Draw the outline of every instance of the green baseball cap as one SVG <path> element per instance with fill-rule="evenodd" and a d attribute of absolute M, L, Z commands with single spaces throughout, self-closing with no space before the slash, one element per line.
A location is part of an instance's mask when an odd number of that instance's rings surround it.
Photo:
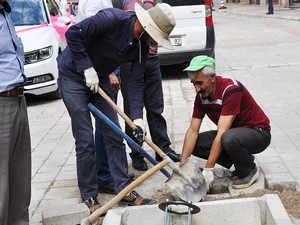
<path fill-rule="evenodd" d="M 192 59 L 189 66 L 182 71 L 190 71 L 192 72 L 200 70 L 206 66 L 210 67 L 214 69 L 215 69 L 215 60 L 212 58 L 207 56 L 201 55 L 203 56 L 197 56 Z"/>

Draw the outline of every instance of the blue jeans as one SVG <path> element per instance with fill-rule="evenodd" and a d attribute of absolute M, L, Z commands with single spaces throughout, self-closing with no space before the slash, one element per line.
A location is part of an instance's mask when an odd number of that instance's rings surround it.
<path fill-rule="evenodd" d="M 113 179 L 111 175 L 107 158 L 106 147 L 105 145 L 103 136 L 101 132 L 102 128 L 101 127 L 101 119 L 97 118 L 96 117 L 95 128 L 96 126 L 95 133 L 95 141 L 96 161 L 96 169 L 97 173 L 98 183 L 105 184 L 111 184 L 113 183 Z M 111 87 L 110 93 L 108 93 L 112 100 L 116 103 L 117 99 L 117 92 L 115 92 Z"/>
<path fill-rule="evenodd" d="M 144 82 L 145 86 L 144 97 L 144 103 L 147 114 L 147 120 L 152 140 L 158 147 L 164 151 L 168 150 L 171 143 L 167 131 L 167 127 L 165 119 L 162 115 L 164 108 L 164 102 L 162 84 L 162 79 L 159 60 L 157 56 L 148 58 L 145 68 L 144 75 Z M 122 89 L 122 93 L 124 100 L 124 111 L 127 115 L 131 115 L 130 114 L 128 103 L 127 84 L 127 78 L 130 73 L 130 64 L 125 64 L 121 66 Z M 126 134 L 130 136 L 134 141 L 135 139 L 132 133 L 132 129 L 126 125 L 125 130 Z M 137 151 L 132 148 L 132 153 L 136 156 L 141 154 Z"/>
<path fill-rule="evenodd" d="M 96 118 L 95 127 L 96 127 L 95 134 L 95 141 L 96 161 L 96 167 L 98 183 L 107 184 L 112 184 L 113 182 L 112 175 L 111 177 L 109 165 L 107 158 L 106 147 L 104 142 L 104 138 L 101 132 L 102 128 L 101 126 L 101 122 L 99 118 Z"/>
<path fill-rule="evenodd" d="M 273 0 L 268 0 L 268 12 L 270 13 L 274 13 L 273 4 Z"/>
<path fill-rule="evenodd" d="M 113 122 L 120 127 L 117 114 L 99 94 L 93 94 L 85 84 L 83 77 L 83 74 L 79 74 L 70 72 L 65 76 L 60 70 L 59 75 L 58 84 L 60 89 L 61 95 L 71 118 L 72 130 L 76 146 L 77 175 L 80 192 L 83 199 L 98 196 L 98 184 L 96 172 L 95 150 L 93 129 L 91 117 L 91 114 L 87 106 L 90 101 L 93 104 L 109 118 Z M 128 176 L 128 167 L 125 146 L 122 138 L 118 135 L 108 126 L 101 121 L 101 130 L 106 148 L 107 157 L 110 167 L 110 171 L 113 178 L 116 192 L 119 192 L 129 184 L 130 180 Z M 108 94 L 111 89 L 108 78 L 102 78 L 100 81 L 101 86 Z"/>
<path fill-rule="evenodd" d="M 253 160 L 251 155 L 259 153 L 263 151 L 267 148 L 270 143 L 271 139 L 271 135 L 269 131 L 263 130 L 257 127 L 251 128 L 239 127 L 241 128 L 234 128 L 230 129 L 223 133 L 221 138 L 222 146 L 222 150 L 217 162 L 219 164 L 223 166 L 228 169 L 234 164 L 236 172 L 239 177 L 243 177 L 247 176 L 252 168 L 253 164 Z M 197 141 L 196 145 L 192 154 L 196 156 L 204 159 L 208 159 L 210 152 L 212 144 L 218 131 L 214 130 L 200 133 Z"/>

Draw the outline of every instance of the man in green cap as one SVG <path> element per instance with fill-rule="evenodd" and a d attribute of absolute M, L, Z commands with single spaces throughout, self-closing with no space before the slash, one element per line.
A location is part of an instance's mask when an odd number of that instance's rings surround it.
<path fill-rule="evenodd" d="M 211 187 L 214 179 L 214 168 L 216 163 L 228 169 L 234 164 L 234 169 L 232 178 L 234 181 L 232 187 L 236 189 L 246 188 L 252 185 L 258 177 L 259 173 L 255 163 L 253 155 L 264 151 L 270 143 L 271 138 L 270 129 L 270 121 L 266 115 L 242 83 L 234 79 L 224 78 L 215 74 L 215 59 L 205 56 L 198 56 L 193 58 L 189 65 L 184 71 L 188 71 L 188 76 L 194 86 L 196 93 L 191 123 L 186 133 L 182 150 L 181 164 L 192 154 L 196 156 L 207 160 L 203 171 L 203 175 L 207 183 L 208 191 Z M 217 130 L 213 130 L 200 133 L 199 132 L 202 121 L 206 114 L 217 126 Z"/>

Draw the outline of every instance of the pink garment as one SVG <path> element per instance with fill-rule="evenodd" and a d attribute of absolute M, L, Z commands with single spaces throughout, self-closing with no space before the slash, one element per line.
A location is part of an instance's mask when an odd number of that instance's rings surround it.
<path fill-rule="evenodd" d="M 69 13 L 71 12 L 67 12 L 62 16 L 51 16 L 50 19 L 53 26 L 62 39 L 65 40 L 65 33 L 70 26 L 76 23 L 74 17 Z"/>

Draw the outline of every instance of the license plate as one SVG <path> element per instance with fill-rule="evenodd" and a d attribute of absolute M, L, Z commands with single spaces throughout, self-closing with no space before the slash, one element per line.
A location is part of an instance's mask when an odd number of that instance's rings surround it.
<path fill-rule="evenodd" d="M 180 37 L 171 37 L 170 39 L 173 46 L 182 46 L 182 38 Z"/>

